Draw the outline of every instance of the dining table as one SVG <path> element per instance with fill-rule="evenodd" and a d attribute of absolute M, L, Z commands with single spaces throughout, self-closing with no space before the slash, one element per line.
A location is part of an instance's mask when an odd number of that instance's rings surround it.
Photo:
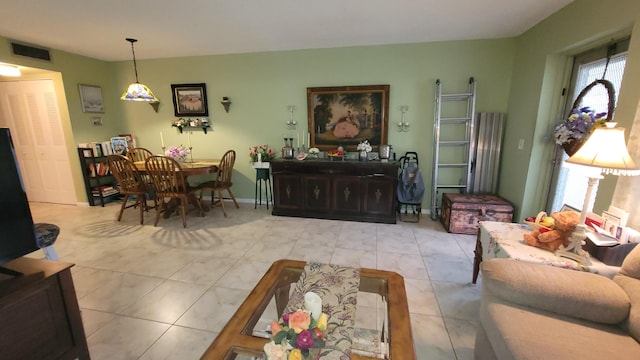
<path fill-rule="evenodd" d="M 188 184 L 187 178 L 190 176 L 203 175 L 215 173 L 218 171 L 221 159 L 195 159 L 193 160 L 189 160 L 179 163 L 180 168 L 178 170 L 185 181 Z M 189 198 L 189 202 L 200 211 L 201 214 L 209 210 L 209 207 L 201 204 L 194 194 L 190 194 Z M 171 201 L 168 205 L 163 217 L 167 218 L 177 209 L 178 205 L 176 201 Z M 145 161 L 135 161 L 133 164 L 138 172 L 142 174 L 147 173 Z"/>

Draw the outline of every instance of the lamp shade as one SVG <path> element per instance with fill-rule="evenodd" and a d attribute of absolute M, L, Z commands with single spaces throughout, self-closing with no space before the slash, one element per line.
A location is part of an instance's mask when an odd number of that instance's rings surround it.
<path fill-rule="evenodd" d="M 142 84 L 136 82 L 129 85 L 126 91 L 121 95 L 121 100 L 141 101 L 148 102 L 159 102 L 159 100 L 146 85 Z"/>
<path fill-rule="evenodd" d="M 130 42 L 131 46 L 132 54 L 135 76 L 135 83 L 130 84 L 126 90 L 121 97 L 121 100 L 134 101 L 148 102 L 153 103 L 158 103 L 159 100 L 146 85 L 139 83 L 138 78 L 137 66 L 136 61 L 134 47 L 134 43 L 137 42 L 137 39 L 130 38 L 126 38 L 126 41 Z M 153 108 L 157 111 L 157 107 Z"/>
<path fill-rule="evenodd" d="M 572 156 L 565 161 L 569 163 L 593 167 L 600 168 L 603 174 L 608 174 L 628 176 L 633 176 L 640 175 L 640 170 L 630 156 L 626 147 L 624 132 L 624 128 L 614 127 L 598 127 L 590 136 L 584 145 Z M 615 126 L 615 123 L 608 123 L 606 124 Z"/>

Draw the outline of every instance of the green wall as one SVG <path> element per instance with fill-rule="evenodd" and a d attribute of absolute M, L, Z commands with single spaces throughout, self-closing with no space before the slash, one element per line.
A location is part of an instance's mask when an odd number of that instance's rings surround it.
<path fill-rule="evenodd" d="M 218 157 L 228 148 L 239 152 L 234 177 L 234 192 L 239 198 L 253 199 L 255 171 L 250 168 L 247 152 L 250 146 L 267 143 L 277 151 L 283 144 L 281 135 L 287 131 L 285 121 L 290 117 L 286 106 L 295 105 L 299 134 L 306 128 L 306 88 L 320 86 L 390 84 L 389 142 L 400 155 L 407 151 L 417 151 L 426 184 L 430 189 L 434 95 L 435 79 L 442 79 L 445 93 L 465 91 L 470 75 L 476 78 L 478 91 L 477 112 L 508 112 L 501 168 L 499 194 L 517 205 L 516 220 L 523 214 L 536 214 L 545 204 L 554 146 L 550 138 L 553 124 L 562 118 L 563 100 L 561 90 L 567 78 L 567 63 L 571 55 L 621 36 L 637 33 L 640 2 L 633 0 L 577 0 L 517 38 L 341 48 L 144 60 L 138 60 L 139 79 L 153 90 L 162 102 L 157 113 L 147 104 L 119 101 L 120 94 L 134 78 L 131 61 L 106 62 L 54 50 L 52 64 L 11 56 L 6 38 L 0 38 L 0 61 L 49 70 L 58 74 L 59 86 L 64 89 L 63 102 L 67 104 L 68 139 L 72 164 L 78 166 L 74 145 L 80 142 L 105 140 L 116 134 L 133 133 L 139 145 L 160 152 L 160 131 L 167 145 L 186 144 L 188 136 L 169 126 L 174 118 L 170 84 L 203 82 L 207 84 L 210 117 L 214 130 L 206 135 L 195 130 L 191 137 L 195 157 L 207 158 Z M 626 70 L 615 117 L 624 127 L 630 127 L 636 112 L 640 91 L 640 38 L 632 36 Z M 104 127 L 90 126 L 91 114 L 81 113 L 77 83 L 101 85 L 105 102 Z M 605 179 L 601 183 L 596 206 L 609 205 L 616 179 Z M 400 120 L 400 105 L 410 106 L 405 119 L 411 123 L 410 132 L 398 133 L 394 125 Z M 86 202 L 79 171 L 74 173 L 79 202 Z M 220 104 L 222 96 L 228 96 L 233 103 L 228 114 Z M 517 150 L 519 139 L 525 139 L 525 149 Z M 431 202 L 427 193 L 424 204 Z"/>
<path fill-rule="evenodd" d="M 554 148 L 552 134 L 554 124 L 563 118 L 562 108 L 567 100 L 560 93 L 568 77 L 567 62 L 569 57 L 591 47 L 607 44 L 611 40 L 637 33 L 640 16 L 640 2 L 633 0 L 602 1 L 598 0 L 577 0 L 517 38 L 515 65 L 508 108 L 509 119 L 505 133 L 499 194 L 515 203 L 519 211 L 516 219 L 529 214 L 535 214 L 544 207 L 549 186 L 548 180 L 551 174 Z M 623 83 L 620 92 L 614 120 L 627 129 L 631 128 L 640 96 L 640 88 L 637 81 L 640 68 L 640 37 L 632 35 Z M 615 178 L 610 176 L 601 181 L 595 208 L 598 213 L 609 206 L 616 183 Z M 522 151 L 517 150 L 518 139 L 525 139 L 526 148 Z"/>
<path fill-rule="evenodd" d="M 477 111 L 506 112 L 515 45 L 514 39 L 458 41 L 400 45 L 360 47 L 145 60 L 138 60 L 139 81 L 150 87 L 162 102 L 157 113 L 147 104 L 119 101 L 120 92 L 134 79 L 131 61 L 108 63 L 54 51 L 54 63 L 45 68 L 62 73 L 74 138 L 71 143 L 106 140 L 117 133 L 133 133 L 139 145 L 160 153 L 160 131 L 167 145 L 187 144 L 187 135 L 170 126 L 174 118 L 170 84 L 203 82 L 207 84 L 210 117 L 214 130 L 205 135 L 200 131 L 194 131 L 191 136 L 194 158 L 218 158 L 229 148 L 239 152 L 234 177 L 234 193 L 241 198 L 253 199 L 255 172 L 250 166 L 247 154 L 250 146 L 267 143 L 278 151 L 283 145 L 282 134 L 288 130 L 285 121 L 289 118 L 288 105 L 296 105 L 295 119 L 299 122 L 297 133 L 305 132 L 307 119 L 306 88 L 320 86 L 390 84 L 389 142 L 400 155 L 407 151 L 417 151 L 426 181 L 430 182 L 435 79 L 441 78 L 446 92 L 466 92 L 469 77 L 476 77 L 478 90 Z M 104 127 L 92 127 L 89 119 L 96 114 L 81 113 L 77 87 L 78 83 L 101 85 L 105 102 Z M 401 118 L 400 105 L 410 106 L 405 120 L 411 123 L 410 132 L 399 133 L 394 126 Z M 27 63 L 3 50 L 0 54 L 0 61 L 43 68 L 38 62 Z M 233 102 L 228 114 L 219 101 L 226 95 Z M 77 201 L 87 201 L 81 190 Z M 69 155 L 75 157 L 75 149 Z"/>

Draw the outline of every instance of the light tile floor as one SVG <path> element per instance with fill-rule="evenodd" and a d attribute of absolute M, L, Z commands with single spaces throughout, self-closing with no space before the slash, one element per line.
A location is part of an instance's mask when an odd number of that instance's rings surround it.
<path fill-rule="evenodd" d="M 31 209 L 35 222 L 55 223 L 62 229 L 55 245 L 61 260 L 77 264 L 72 271 L 92 359 L 198 359 L 273 261 L 284 258 L 366 267 L 395 271 L 403 275 L 407 290 L 415 347 L 419 359 L 472 359 L 481 290 L 480 279 L 475 286 L 471 281 L 475 236 L 446 233 L 441 224 L 424 215 L 418 223 L 399 222 L 395 225 L 282 217 L 272 216 L 265 206 L 254 211 L 253 204 L 241 203 L 240 210 L 229 205 L 227 218 L 223 217 L 221 209 L 215 208 L 201 218 L 188 213 L 188 227 L 184 230 L 179 216 L 161 220 L 158 227 L 153 226 L 155 211 L 145 214 L 145 225 L 139 225 L 138 210 L 126 209 L 121 223 L 116 220 L 120 203 L 111 203 L 103 208 L 32 203 Z M 42 251 L 30 255 L 42 258 Z"/>

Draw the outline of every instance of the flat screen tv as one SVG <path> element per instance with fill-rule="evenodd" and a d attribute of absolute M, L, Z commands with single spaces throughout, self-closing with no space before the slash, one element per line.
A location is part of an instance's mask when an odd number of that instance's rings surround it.
<path fill-rule="evenodd" d="M 21 176 L 9 128 L 0 128 L 0 266 L 10 261 L 39 249 L 37 245 L 34 229 L 34 225 L 26 193 Z"/>

